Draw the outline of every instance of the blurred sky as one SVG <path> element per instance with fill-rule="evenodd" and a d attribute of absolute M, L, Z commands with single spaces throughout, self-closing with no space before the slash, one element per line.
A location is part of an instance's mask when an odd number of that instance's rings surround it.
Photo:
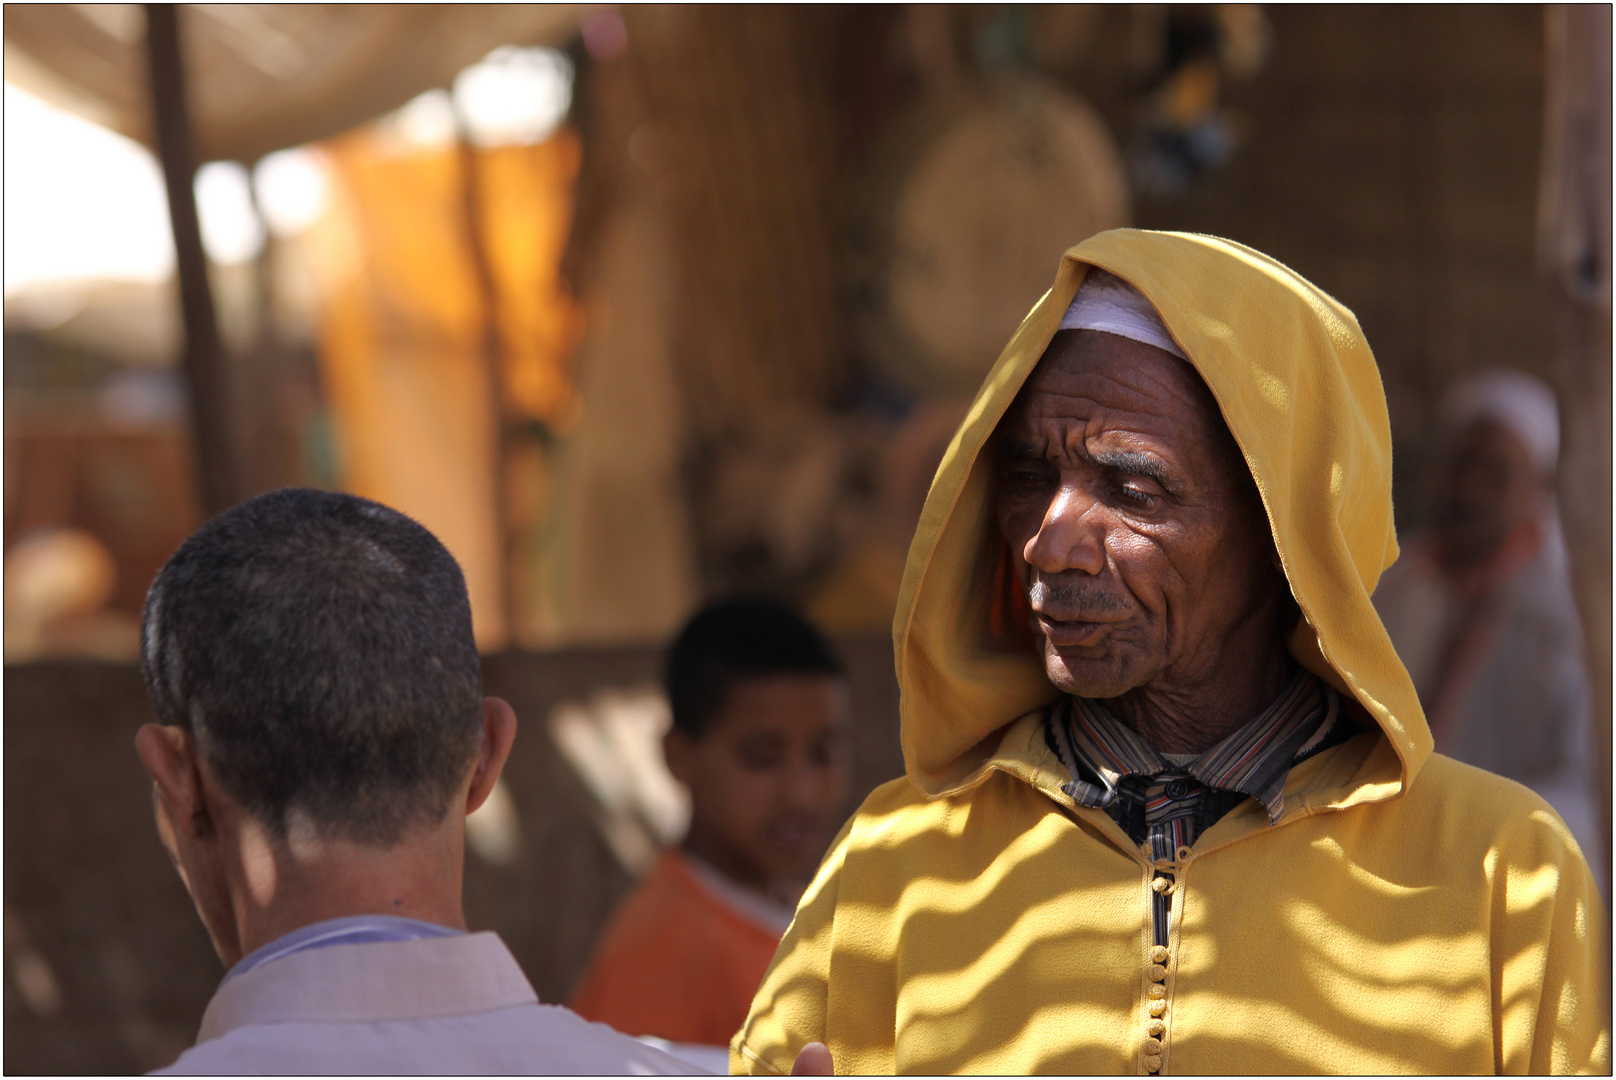
<path fill-rule="evenodd" d="M 4 87 L 5 220 L 4 237 L 4 291 L 9 294 L 19 287 L 47 281 L 86 278 L 161 280 L 173 272 L 173 250 L 161 174 L 151 154 L 135 142 L 74 116 L 6 83 Z"/>
<path fill-rule="evenodd" d="M 88 280 L 162 281 L 173 272 L 174 255 L 161 172 L 151 152 L 133 141 L 76 116 L 7 83 L 4 88 L 4 292 Z M 443 144 L 455 138 L 455 109 L 464 116 L 472 140 L 481 147 L 537 142 L 551 134 L 570 105 L 572 69 L 565 55 L 553 49 L 504 46 L 458 74 L 451 92 L 430 90 L 384 119 L 402 141 L 417 145 Z M 251 205 L 250 181 L 255 188 L 265 220 L 274 232 L 291 236 L 314 222 L 326 206 L 327 176 L 317 149 L 295 148 L 267 156 L 250 174 L 240 163 L 205 164 L 197 173 L 196 190 L 205 248 L 213 262 L 230 265 L 254 258 L 264 245 L 263 228 Z"/>

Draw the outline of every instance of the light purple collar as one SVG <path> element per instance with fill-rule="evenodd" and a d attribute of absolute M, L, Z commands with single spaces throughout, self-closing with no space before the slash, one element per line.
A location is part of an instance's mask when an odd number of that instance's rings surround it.
<path fill-rule="evenodd" d="M 378 915 L 363 915 L 321 921 L 297 929 L 261 947 L 239 961 L 225 976 L 227 980 L 294 953 L 328 946 L 417 940 L 463 935 L 463 931 L 415 919 Z"/>

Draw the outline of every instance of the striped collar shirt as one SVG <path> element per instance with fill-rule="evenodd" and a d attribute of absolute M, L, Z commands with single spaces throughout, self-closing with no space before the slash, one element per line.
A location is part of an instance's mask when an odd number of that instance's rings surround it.
<path fill-rule="evenodd" d="M 1137 845 L 1149 841 L 1155 861 L 1173 860 L 1203 832 L 1247 797 L 1254 798 L 1276 823 L 1282 811 L 1284 783 L 1292 765 L 1361 731 L 1359 724 L 1342 717 L 1339 693 L 1303 669 L 1260 715 L 1184 765 L 1166 759 L 1096 700 L 1067 697 L 1051 715 L 1047 739 L 1073 778 L 1062 788 L 1079 805 L 1105 809 Z"/>
<path fill-rule="evenodd" d="M 1364 730 L 1361 725 L 1341 712 L 1339 693 L 1302 669 L 1275 701 L 1258 716 L 1203 753 L 1180 765 L 1168 760 L 1095 700 L 1066 696 L 1051 714 L 1045 737 L 1073 778 L 1062 789 L 1080 806 L 1103 808 L 1136 843 L 1147 850 L 1154 866 L 1152 909 L 1156 956 L 1166 956 L 1170 912 L 1177 871 L 1198 836 L 1246 798 L 1253 798 L 1265 808 L 1272 824 L 1282 815 L 1284 783 L 1293 765 Z"/>

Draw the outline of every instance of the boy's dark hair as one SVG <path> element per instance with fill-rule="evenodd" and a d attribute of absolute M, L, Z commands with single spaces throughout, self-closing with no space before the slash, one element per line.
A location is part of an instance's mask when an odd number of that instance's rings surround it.
<path fill-rule="evenodd" d="M 704 607 L 685 624 L 669 651 L 664 680 L 675 728 L 698 739 L 724 706 L 735 681 L 774 675 L 843 676 L 844 668 L 824 637 L 793 608 L 774 600 L 742 598 L 718 602 Z"/>
<path fill-rule="evenodd" d="M 440 822 L 476 751 L 481 725 L 481 677 L 464 579 L 455 560 L 430 531 L 394 510 L 358 497 L 306 489 L 282 489 L 245 502 L 207 522 L 180 546 L 155 578 L 146 598 L 141 630 L 144 679 L 159 722 L 187 729 L 227 792 L 278 838 L 285 838 L 292 814 L 305 815 L 320 835 L 380 847 L 393 846 L 413 826 Z"/>

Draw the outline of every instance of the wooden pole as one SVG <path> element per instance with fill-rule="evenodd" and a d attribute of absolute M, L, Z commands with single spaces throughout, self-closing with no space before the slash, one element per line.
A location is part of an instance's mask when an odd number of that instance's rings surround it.
<path fill-rule="evenodd" d="M 155 145 L 164 176 L 175 248 L 184 334 L 183 371 L 189 388 L 192 445 L 198 497 L 205 516 L 212 516 L 234 504 L 238 494 L 235 456 L 230 437 L 230 413 L 224 353 L 207 273 L 194 190 L 195 165 L 179 21 L 180 5 L 149 4 L 145 7 L 149 79 Z"/>
<path fill-rule="evenodd" d="M 469 255 L 482 307 L 482 353 L 486 369 L 492 427 L 492 458 L 495 531 L 497 543 L 497 568 L 507 649 L 516 643 L 516 613 L 508 485 L 508 468 L 511 426 L 507 411 L 507 395 L 505 383 L 505 344 L 499 320 L 498 286 L 486 242 L 486 207 L 484 203 L 477 150 L 472 141 L 468 120 L 456 102 L 457 144 L 463 200 L 463 221 Z"/>

